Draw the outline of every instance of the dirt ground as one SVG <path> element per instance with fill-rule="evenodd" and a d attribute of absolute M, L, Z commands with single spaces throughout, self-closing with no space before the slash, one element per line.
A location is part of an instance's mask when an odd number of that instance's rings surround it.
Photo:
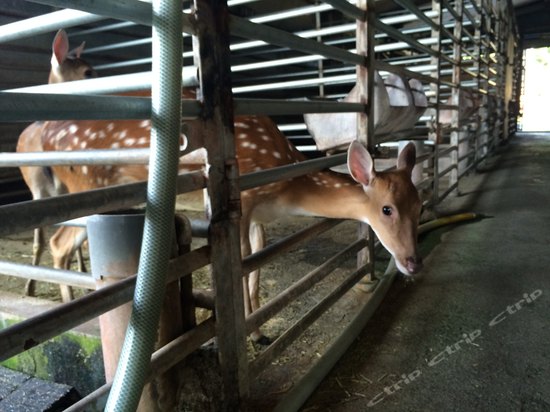
<path fill-rule="evenodd" d="M 0 239 L 0 260 L 8 261 L 17 263 L 28 264 L 32 264 L 33 235 L 32 231 L 25 232 L 11 235 Z M 23 295 L 26 280 L 21 278 L 1 275 L 0 278 L 0 290 Z M 37 282 L 36 287 L 36 297 L 61 302 L 61 297 L 59 291 L 59 286 L 44 282 Z M 44 253 L 41 260 L 41 265 L 52 267 L 52 259 L 48 249 Z M 54 232 L 55 228 L 46 228 L 46 237 L 49 238 Z M 76 296 L 82 295 L 85 291 L 76 289 L 75 292 Z M 72 269 L 76 271 L 76 264 L 74 264 Z M 89 261 L 86 262 L 89 268 Z"/>

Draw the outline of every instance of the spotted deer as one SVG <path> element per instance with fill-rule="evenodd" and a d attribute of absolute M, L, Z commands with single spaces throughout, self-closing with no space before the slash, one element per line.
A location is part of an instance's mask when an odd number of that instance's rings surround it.
<path fill-rule="evenodd" d="M 59 30 L 53 40 L 52 47 L 51 68 L 48 80 L 50 84 L 59 83 L 96 77 L 96 72 L 86 61 L 80 58 L 85 45 L 84 41 L 79 47 L 69 51 L 68 36 L 64 30 Z M 67 192 L 66 188 L 52 173 L 50 168 L 44 167 L 21 167 L 20 170 L 24 180 L 31 192 L 33 199 L 40 199 L 58 195 Z M 19 137 L 16 149 L 17 152 L 39 152 L 43 151 L 41 136 L 42 130 L 45 126 L 45 122 L 35 122 L 26 128 Z M 36 228 L 34 233 L 32 265 L 38 265 L 44 249 L 45 240 L 42 228 Z M 75 238 L 73 243 L 71 238 L 83 235 L 80 231 L 70 228 L 59 234 L 60 238 L 54 238 L 54 242 L 60 245 L 80 245 L 84 239 Z M 54 267 L 67 269 L 70 263 L 70 259 L 76 250 L 65 251 L 58 248 L 54 248 L 58 256 L 54 256 Z M 63 301 L 72 300 L 72 290 L 67 286 L 61 285 L 61 293 Z M 30 279 L 25 286 L 25 293 L 30 296 L 34 295 L 35 281 Z M 82 258 L 79 252 L 78 257 L 80 270 L 84 269 Z"/>
<path fill-rule="evenodd" d="M 354 219 L 370 225 L 386 249 L 393 255 L 400 270 L 409 275 L 417 273 L 422 267 L 422 260 L 418 254 L 416 240 L 421 201 L 411 179 L 411 173 L 416 157 L 414 145 L 408 144 L 397 159 L 397 168 L 392 171 L 376 172 L 372 157 L 360 143 L 352 142 L 348 149 L 348 167 L 350 175 L 327 171 L 313 173 L 243 191 L 241 195 L 241 217 L 240 238 L 242 255 L 246 256 L 262 247 L 265 243 L 263 225 L 276 219 L 291 215 Z M 94 149 L 149 148 L 151 124 L 149 120 L 126 120 L 112 121 L 82 120 L 78 121 L 46 121 L 35 127 L 32 140 L 37 139 L 43 151 L 56 151 Z M 235 146 L 240 175 L 300 162 L 306 157 L 292 145 L 268 116 L 235 116 L 234 123 Z M 113 185 L 147 180 L 148 172 L 146 165 L 124 165 L 102 166 L 83 165 L 79 166 L 54 166 L 50 169 L 56 181 L 68 194 Z M 61 226 L 53 237 L 59 241 L 50 242 L 53 255 L 65 255 L 61 261 L 67 261 L 67 256 L 75 250 L 79 237 L 73 233 L 82 233 L 83 229 Z M 245 315 L 259 308 L 259 270 L 245 275 Z M 196 149 L 180 158 L 180 173 L 207 166 L 207 156 L 204 149 Z M 198 199 L 195 193 L 179 196 L 177 201 L 189 206 L 190 199 Z M 192 120 L 187 126 L 191 134 L 200 134 L 200 127 Z M 182 98 L 196 99 L 194 92 L 183 89 Z M 252 334 L 253 340 L 262 341 L 263 337 L 258 330 Z M 192 145 L 194 140 L 191 135 L 186 144 Z M 187 139 L 182 133 L 181 139 Z"/>
<path fill-rule="evenodd" d="M 421 204 L 417 191 L 411 181 L 411 172 L 415 162 L 415 148 L 411 143 L 399 154 L 396 170 L 379 172 L 375 170 L 373 160 L 367 150 L 359 142 L 352 142 L 348 150 L 349 175 L 326 170 L 243 191 L 241 195 L 241 248 L 243 257 L 248 255 L 264 245 L 263 224 L 288 215 L 353 219 L 370 224 L 384 246 L 395 258 L 398 267 L 403 273 L 411 275 L 421 270 L 422 263 L 417 251 L 416 237 Z M 90 149 L 145 148 L 150 144 L 150 121 L 45 121 L 41 131 L 43 150 L 56 151 Z M 234 132 L 237 158 L 240 174 L 244 174 L 304 161 L 306 157 L 292 145 L 268 116 L 236 116 L 234 122 Z M 141 165 L 83 166 L 53 166 L 53 173 L 69 193 L 124 183 L 146 180 L 148 173 L 147 166 Z M 247 315 L 259 308 L 259 271 L 245 275 L 245 311 Z M 180 172 L 196 170 L 198 158 L 201 167 L 206 166 L 207 160 L 204 149 L 198 149 L 180 158 Z M 200 130 L 200 125 L 190 120 L 187 131 Z M 183 97 L 195 99 L 194 93 L 183 90 Z M 251 336 L 256 340 L 262 340 L 261 332 L 257 331 Z M 57 233 L 71 230 L 62 226 Z M 71 251 L 75 247 L 65 247 Z"/>

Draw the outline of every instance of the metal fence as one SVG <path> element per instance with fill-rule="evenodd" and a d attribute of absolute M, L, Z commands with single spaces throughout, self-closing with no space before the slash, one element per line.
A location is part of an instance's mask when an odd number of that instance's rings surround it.
<path fill-rule="evenodd" d="M 365 226 L 361 232 L 365 235 L 265 304 L 245 320 L 241 277 L 293 246 L 341 222 L 326 220 L 242 260 L 239 247 L 239 191 L 344 163 L 345 155 L 320 156 L 303 120 L 303 113 L 356 113 L 356 137 L 371 150 L 394 159 L 398 140 L 414 141 L 421 154 L 416 180 L 426 207 L 434 206 L 459 189 L 460 180 L 513 134 L 521 75 L 516 27 L 510 2 L 490 2 L 483 0 L 432 1 L 421 5 L 403 0 L 388 2 L 331 0 L 314 4 L 295 2 L 263 2 L 236 0 L 224 1 L 198 0 L 173 18 L 183 31 L 163 31 L 163 7 L 179 8 L 180 2 L 134 2 L 41 0 L 36 3 L 79 9 L 76 15 L 63 10 L 45 17 L 41 26 L 21 21 L 0 27 L 0 42 L 22 39 L 66 27 L 87 36 L 135 25 L 152 27 L 174 42 L 183 44 L 183 71 L 173 69 L 169 82 L 190 87 L 198 83 L 203 102 L 183 101 L 181 112 L 185 118 L 201 118 L 207 126 L 203 140 L 211 161 L 207 178 L 199 172 L 180 175 L 174 184 L 180 194 L 207 187 L 210 197 L 209 244 L 169 261 L 152 253 L 141 254 L 163 273 L 142 262 L 136 276 L 103 288 L 49 312 L 0 331 L 0 359 L 6 359 L 132 299 L 136 289 L 143 290 L 142 279 L 155 278 L 157 288 L 210 264 L 215 292 L 193 291 L 196 303 L 212 310 L 212 316 L 153 353 L 149 369 L 150 344 L 141 349 L 141 355 L 127 354 L 140 369 L 120 366 L 107 407 L 117 411 L 124 392 L 137 393 L 125 406 L 130 411 L 137 403 L 144 382 L 162 373 L 216 336 L 224 406 L 231 411 L 243 407 L 257 378 L 301 333 L 367 274 L 374 285 L 371 298 L 359 309 L 352 325 L 357 327 L 381 300 L 392 279 L 374 275 L 374 236 Z M 158 78 L 170 68 L 155 60 L 163 46 L 155 36 L 122 43 L 114 42 L 90 48 L 86 57 L 93 61 L 94 53 L 106 53 L 152 43 L 153 56 L 137 56 L 101 64 L 97 70 L 120 70 L 122 77 L 87 80 L 29 90 L 12 90 L 0 93 L 0 122 L 10 122 L 54 119 L 151 118 L 155 97 L 167 85 Z M 157 184 L 168 171 L 154 170 L 151 184 L 139 183 L 0 207 L 1 236 L 94 214 L 130 207 L 158 196 L 154 191 L 170 189 Z M 280 169 L 240 176 L 235 173 L 235 146 L 229 114 L 271 115 L 295 146 L 319 158 Z M 331 273 L 340 263 L 361 251 L 360 267 L 253 360 L 247 352 L 246 335 L 279 313 L 285 306 Z M 406 79 L 416 79 L 427 97 L 426 111 L 410 129 L 385 132 L 375 129 L 375 98 L 376 70 L 384 81 L 392 73 Z M 2 153 L 0 166 L 51 164 L 85 164 L 142 163 L 160 154 L 158 149 L 143 152 L 111 151 L 104 153 L 80 152 L 19 157 Z M 88 276 L 69 271 L 29 268 L 8 262 L 0 262 L 1 273 L 90 288 L 95 286 Z M 152 86 L 153 99 L 116 96 L 77 96 L 69 93 L 115 93 Z M 83 410 L 107 396 L 112 384 L 106 384 L 70 410 Z M 159 229 L 151 209 L 146 210 L 148 238 L 153 242 Z M 339 102 L 355 85 L 365 99 L 360 102 Z M 144 341 L 154 339 L 155 328 L 142 332 L 138 319 L 131 317 L 130 328 L 144 334 Z M 152 302 L 152 312 L 160 310 L 152 295 L 134 303 L 134 312 L 146 309 L 142 301 Z M 290 393 L 279 405 L 297 405 L 303 394 Z M 162 136 L 163 124 L 152 125 Z M 332 346 L 345 347 L 340 338 Z"/>

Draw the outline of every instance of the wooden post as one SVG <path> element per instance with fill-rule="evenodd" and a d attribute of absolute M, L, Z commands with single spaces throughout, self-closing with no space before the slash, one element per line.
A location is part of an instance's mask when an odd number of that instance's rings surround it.
<path fill-rule="evenodd" d="M 210 239 L 212 262 L 212 273 L 215 292 L 215 308 L 218 355 L 223 383 L 222 394 L 226 410 L 238 410 L 248 396 L 249 387 L 243 293 L 243 279 L 240 244 L 240 191 L 238 183 L 238 165 L 235 157 L 233 100 L 230 75 L 229 24 L 227 4 L 225 0 L 195 0 L 196 14 L 196 24 L 199 52 L 200 87 L 203 110 L 199 121 L 208 154 L 208 192 L 210 200 Z"/>

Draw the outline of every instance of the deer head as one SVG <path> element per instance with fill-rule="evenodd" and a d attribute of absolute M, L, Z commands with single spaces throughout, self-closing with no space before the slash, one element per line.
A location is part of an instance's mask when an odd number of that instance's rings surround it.
<path fill-rule="evenodd" d="M 405 274 L 411 275 L 417 273 L 422 267 L 422 261 L 417 252 L 417 230 L 421 208 L 421 202 L 418 193 L 411 180 L 411 173 L 415 163 L 416 154 L 414 145 L 410 142 L 399 155 L 397 163 L 397 170 L 389 172 L 375 172 L 374 162 L 367 150 L 359 143 L 355 141 L 350 144 L 348 151 L 348 168 L 353 179 L 362 185 L 365 194 L 368 198 L 366 215 L 364 218 L 377 235 L 383 245 L 392 255 L 395 259 L 398 269 Z"/>
<path fill-rule="evenodd" d="M 78 47 L 70 51 L 68 37 L 65 31 L 60 29 L 55 37 L 52 46 L 51 71 L 49 77 L 49 83 L 57 83 L 98 77 L 97 74 L 93 68 L 80 57 L 85 45 L 85 41 Z"/>

